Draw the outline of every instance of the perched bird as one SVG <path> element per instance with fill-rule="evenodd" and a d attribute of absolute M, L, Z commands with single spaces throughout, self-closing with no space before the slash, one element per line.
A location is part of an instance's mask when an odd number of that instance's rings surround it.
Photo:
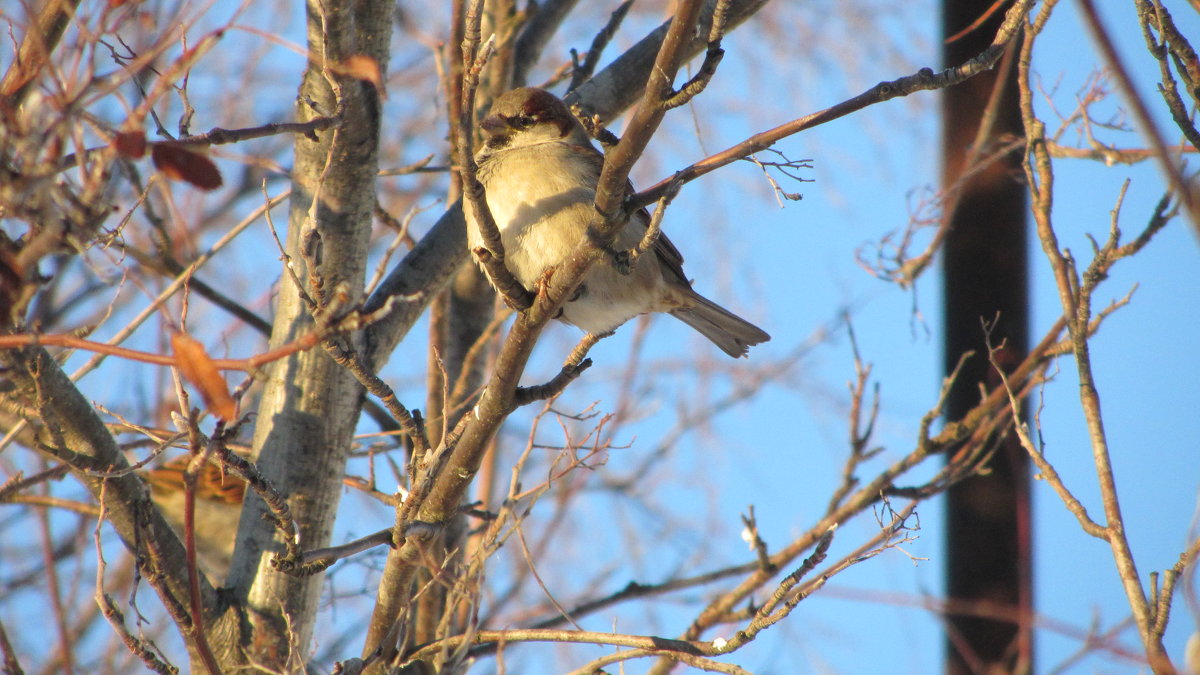
<path fill-rule="evenodd" d="M 214 586 L 222 586 L 231 564 L 246 486 L 245 482 L 234 475 L 224 472 L 216 464 L 206 463 L 197 477 L 195 501 L 195 534 L 198 566 Z M 191 458 L 184 454 L 157 468 L 143 473 L 151 488 L 151 499 L 162 511 L 167 521 L 182 540 L 184 536 L 184 522 L 185 494 L 184 476 Z"/>
<path fill-rule="evenodd" d="M 481 124 L 485 139 L 476 156 L 479 179 L 485 189 L 487 204 L 501 233 L 506 265 L 518 282 L 531 291 L 544 271 L 563 262 L 583 237 L 595 213 L 593 201 L 604 159 L 581 124 L 555 95 L 537 88 L 518 88 L 499 97 Z M 769 334 L 696 293 L 682 271 L 682 255 L 664 234 L 658 237 L 654 248 L 641 257 L 626 275 L 607 258 L 595 263 L 574 296 L 563 307 L 559 318 L 590 333 L 601 334 L 612 330 L 634 316 L 650 312 L 668 312 L 702 334 L 730 356 L 745 356 L 749 346 L 769 340 Z M 634 214 L 619 232 L 613 245 L 618 251 L 632 248 L 642 239 L 650 219 L 644 209 Z M 472 251 L 484 244 L 476 223 L 468 225 L 468 241 Z"/>

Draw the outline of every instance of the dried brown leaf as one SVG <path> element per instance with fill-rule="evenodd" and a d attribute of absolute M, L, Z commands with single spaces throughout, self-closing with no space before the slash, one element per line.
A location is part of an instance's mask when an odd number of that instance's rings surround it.
<path fill-rule="evenodd" d="M 224 378 L 200 343 L 185 333 L 178 332 L 173 334 L 171 340 L 176 366 L 185 379 L 199 391 L 208 409 L 219 418 L 227 422 L 232 421 L 236 416 L 236 404 L 230 395 Z"/>
<path fill-rule="evenodd" d="M 181 144 L 172 142 L 157 142 L 152 145 L 151 153 L 155 167 L 170 179 L 184 181 L 204 190 L 213 190 L 220 187 L 223 182 L 221 175 L 216 166 L 208 157 Z"/>
<path fill-rule="evenodd" d="M 136 158 L 140 158 L 144 156 L 146 152 L 147 142 L 144 132 L 140 131 L 128 131 L 118 132 L 114 138 L 113 145 L 119 154 L 127 157 Z"/>

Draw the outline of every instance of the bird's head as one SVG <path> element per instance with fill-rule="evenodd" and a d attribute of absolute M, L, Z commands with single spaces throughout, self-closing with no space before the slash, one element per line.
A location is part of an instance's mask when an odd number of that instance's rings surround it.
<path fill-rule="evenodd" d="M 481 123 L 486 148 L 491 150 L 528 145 L 550 141 L 564 141 L 582 144 L 590 142 L 582 126 L 569 110 L 563 101 L 547 91 L 538 88 L 526 87 L 512 90 L 496 99 L 488 115 Z"/>

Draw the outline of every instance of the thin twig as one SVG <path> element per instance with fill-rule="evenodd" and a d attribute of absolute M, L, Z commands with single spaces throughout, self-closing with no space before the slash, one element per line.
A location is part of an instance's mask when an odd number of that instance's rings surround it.
<path fill-rule="evenodd" d="M 1145 102 L 1140 96 L 1124 63 L 1117 51 L 1095 5 L 1094 0 L 1078 0 L 1082 16 L 1097 45 L 1134 115 L 1143 134 L 1147 137 L 1172 188 L 1188 216 L 1196 233 L 1200 236 L 1200 210 L 1194 184 L 1184 176 L 1180 164 L 1171 154 Z"/>
<path fill-rule="evenodd" d="M 635 0 L 624 0 L 611 14 L 608 21 L 602 29 L 595 35 L 582 64 L 575 62 L 572 71 L 571 80 L 567 89 L 568 93 L 575 90 L 594 73 L 604 49 L 612 39 Z M 575 56 L 574 49 L 571 56 Z"/>
<path fill-rule="evenodd" d="M 993 347 L 990 342 L 990 331 L 985 324 L 985 337 L 989 350 L 989 360 L 1008 394 L 1013 417 L 1016 422 L 1014 426 L 1022 447 L 1027 451 L 1038 470 L 1040 477 L 1047 482 L 1063 502 L 1066 507 L 1077 519 L 1081 528 L 1087 533 L 1103 540 L 1107 540 L 1109 533 L 1105 527 L 1095 522 L 1088 514 L 1085 506 L 1071 493 L 1054 467 L 1046 459 L 1040 445 L 1035 445 L 1030 435 L 1028 424 L 1024 422 L 1021 409 L 1021 400 L 1011 388 L 1008 378 L 996 357 L 999 347 Z"/>
<path fill-rule="evenodd" d="M 517 311 L 525 311 L 532 303 L 531 293 L 520 284 L 505 264 L 505 254 L 501 234 L 488 205 L 483 187 L 477 177 L 477 167 L 473 154 L 474 110 L 479 74 L 488 57 L 491 40 L 480 49 L 480 25 L 482 18 L 482 0 L 471 0 L 466 11 L 465 28 L 462 46 L 463 71 L 461 86 L 461 110 L 453 128 L 455 162 L 462 185 L 463 201 L 466 217 L 478 230 L 484 245 L 472 251 L 477 261 L 484 270 L 489 280 L 508 306 Z"/>
<path fill-rule="evenodd" d="M 302 557 L 302 568 L 311 569 L 315 572 L 323 570 L 338 560 L 346 558 L 382 545 L 393 546 L 392 538 L 393 528 L 389 527 L 345 544 L 306 551 Z M 317 564 L 322 565 L 321 570 L 314 570 Z"/>
<path fill-rule="evenodd" d="M 1050 158 L 1044 144 L 1045 124 L 1034 113 L 1029 67 L 1034 39 L 1044 24 L 1036 20 L 1026 34 L 1018 69 L 1021 115 L 1028 140 L 1025 165 L 1038 237 L 1052 269 L 1065 322 L 1072 340 L 1079 385 L 1079 396 L 1089 434 L 1095 471 L 1104 509 L 1108 543 L 1112 551 L 1118 573 L 1151 666 L 1157 671 L 1170 672 L 1174 669 L 1160 639 L 1154 636 L 1152 610 L 1148 603 L 1125 530 L 1092 366 L 1088 339 L 1091 293 L 1099 279 L 1091 275 L 1081 284 L 1072 258 L 1061 250 L 1051 218 L 1054 176 Z M 1111 49 L 1091 2 L 1080 0 L 1085 15 L 1092 14 L 1088 20 L 1102 44 L 1102 49 Z M 1114 224 L 1104 248 L 1096 251 L 1096 264 L 1116 246 L 1116 229 Z M 1050 11 L 1047 5 L 1039 14 L 1040 21 Z"/>
<path fill-rule="evenodd" d="M 19 659 L 8 637 L 2 621 L 0 621 L 0 652 L 3 656 L 3 668 L 5 675 L 24 675 Z"/>
<path fill-rule="evenodd" d="M 842 117 L 875 104 L 921 91 L 941 89 L 956 85 L 993 67 L 1003 54 L 1008 44 L 1018 33 L 1025 16 L 1032 4 L 1032 0 L 1020 0 L 1010 8 L 991 46 L 979 55 L 964 63 L 935 73 L 931 68 L 924 68 L 914 74 L 878 84 L 857 96 L 820 111 L 805 116 L 752 136 L 734 146 L 699 161 L 633 196 L 629 201 L 629 208 L 642 208 L 657 201 L 673 182 L 686 183 L 721 167 L 767 148 L 784 138 Z"/>
<path fill-rule="evenodd" d="M 661 223 L 664 217 L 666 208 L 678 193 L 683 184 L 679 183 L 676 188 L 665 193 L 658 201 L 653 213 L 649 218 L 646 230 L 643 236 L 633 248 L 623 251 L 616 251 L 613 255 L 613 264 L 622 274 L 630 274 L 637 266 L 639 260 L 646 252 L 653 249 L 661 234 Z"/>
<path fill-rule="evenodd" d="M 714 8 L 706 52 L 703 60 L 695 75 L 679 89 L 665 99 L 662 104 L 667 110 L 685 105 L 702 92 L 711 81 L 725 53 L 721 46 L 721 42 L 724 35 L 730 0 L 718 0 Z"/>
<path fill-rule="evenodd" d="M 133 636 L 125 625 L 124 616 L 113 599 L 104 589 L 104 575 L 107 565 L 103 553 L 100 534 L 102 525 L 105 521 L 103 510 L 104 499 L 100 499 L 101 513 L 92 534 L 97 556 L 96 588 L 94 596 L 103 616 L 129 650 L 136 656 L 151 670 L 162 675 L 176 675 L 178 668 L 163 661 L 154 653 L 157 649 L 152 642 Z"/>

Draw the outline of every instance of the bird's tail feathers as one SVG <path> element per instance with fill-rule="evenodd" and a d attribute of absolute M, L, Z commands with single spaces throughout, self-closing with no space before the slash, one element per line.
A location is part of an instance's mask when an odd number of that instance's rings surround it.
<path fill-rule="evenodd" d="M 770 336 L 761 329 L 691 290 L 692 306 L 671 311 L 672 315 L 696 330 L 726 353 L 735 358 L 746 355 L 749 347 L 769 340 Z"/>

